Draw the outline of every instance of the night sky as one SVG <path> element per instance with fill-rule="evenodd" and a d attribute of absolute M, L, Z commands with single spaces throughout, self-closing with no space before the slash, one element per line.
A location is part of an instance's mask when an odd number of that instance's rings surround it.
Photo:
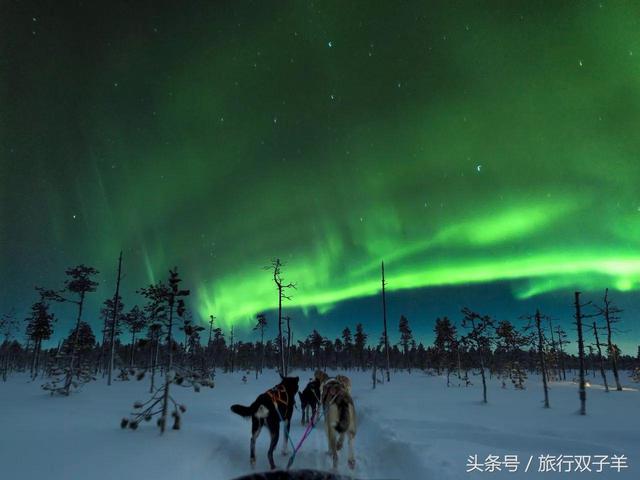
<path fill-rule="evenodd" d="M 98 326 L 98 305 L 114 292 L 118 252 L 123 249 L 123 290 L 126 306 L 142 301 L 135 289 L 167 277 L 169 267 L 179 266 L 195 318 L 205 320 L 213 313 L 224 328 L 234 323 L 247 340 L 256 314 L 278 306 L 270 273 L 262 269 L 275 256 L 285 261 L 284 278 L 298 285 L 291 302 L 294 334 L 302 336 L 315 327 L 328 336 L 360 320 L 376 340 L 381 330 L 380 261 L 385 260 L 388 285 L 389 321 L 395 331 L 400 313 L 406 314 L 419 338 L 429 342 L 435 316 L 447 315 L 459 321 L 461 306 L 513 320 L 539 306 L 570 328 L 572 291 L 583 290 L 586 300 L 600 300 L 607 286 L 624 312 L 623 352 L 634 354 L 640 335 L 640 133 L 640 4 L 633 2 L 301 2 L 172 2 L 36 2 L 6 0 L 0 5 L 0 308 L 23 317 L 36 297 L 33 286 L 62 287 L 65 268 L 82 262 L 100 269 L 100 289 L 90 297 L 86 318 Z M 60 336 L 71 328 L 73 310 L 56 307 Z"/>

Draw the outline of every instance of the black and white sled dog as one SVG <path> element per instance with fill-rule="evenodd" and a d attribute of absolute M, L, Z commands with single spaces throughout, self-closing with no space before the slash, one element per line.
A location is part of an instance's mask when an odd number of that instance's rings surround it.
<path fill-rule="evenodd" d="M 291 420 L 295 404 L 295 395 L 298 391 L 299 377 L 282 377 L 281 383 L 262 394 L 249 406 L 235 404 L 231 406 L 231 411 L 243 417 L 251 417 L 252 423 L 252 432 L 250 444 L 250 465 L 255 466 L 255 442 L 264 424 L 268 427 L 271 439 L 268 451 L 268 457 L 271 469 L 276 468 L 273 458 L 273 452 L 279 440 L 280 424 L 281 418 L 285 424 L 285 436 L 283 444 L 283 454 L 287 454 L 287 438 L 289 434 Z"/>
<path fill-rule="evenodd" d="M 356 418 L 355 407 L 350 392 L 350 381 L 347 377 L 341 378 L 338 377 L 334 378 L 329 378 L 323 382 L 321 387 L 322 401 L 322 405 L 325 418 L 325 430 L 327 434 L 329 453 L 332 457 L 333 463 L 333 468 L 336 469 L 338 464 L 338 452 L 343 446 L 345 433 L 348 438 L 348 464 L 351 469 L 355 468 L 355 459 L 353 447 L 353 441 L 356 434 Z M 338 437 L 336 442 L 336 434 Z"/>

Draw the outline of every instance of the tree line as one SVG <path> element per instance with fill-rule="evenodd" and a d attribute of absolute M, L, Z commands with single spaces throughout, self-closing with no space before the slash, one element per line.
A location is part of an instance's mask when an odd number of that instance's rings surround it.
<path fill-rule="evenodd" d="M 329 338 L 316 329 L 301 339 L 293 339 L 291 320 L 283 311 L 283 302 L 289 300 L 296 284 L 283 280 L 283 263 L 277 258 L 268 267 L 276 289 L 277 316 L 271 320 L 266 313 L 257 314 L 253 330 L 257 340 L 240 340 L 233 326 L 223 330 L 212 313 L 206 323 L 196 321 L 184 302 L 190 291 L 181 288 L 177 268 L 170 270 L 168 280 L 137 289 L 142 303 L 126 308 L 120 293 L 122 254 L 118 261 L 115 295 L 104 300 L 99 313 L 101 328 L 97 331 L 83 318 L 86 298 L 96 291 L 98 270 L 82 264 L 68 269 L 63 288 L 57 290 L 38 287 L 28 316 L 21 322 L 11 312 L 0 316 L 0 333 L 3 337 L 0 352 L 2 380 L 13 372 L 28 372 L 33 379 L 43 378 L 43 388 L 54 394 L 66 395 L 86 382 L 102 377 L 110 384 L 114 380 L 126 381 L 133 377 L 150 375 L 152 398 L 163 404 L 162 422 L 166 422 L 170 384 L 180 382 L 191 386 L 209 385 L 217 371 L 231 372 L 240 371 L 258 376 L 265 369 L 275 369 L 285 376 L 290 369 L 320 369 L 371 370 L 373 385 L 390 381 L 390 370 L 420 371 L 446 376 L 446 385 L 471 386 L 473 376 L 479 376 L 483 387 L 483 401 L 487 402 L 487 378 L 498 377 L 504 387 L 525 388 L 528 373 L 539 373 L 543 379 L 545 406 L 549 405 L 548 382 L 578 378 L 582 398 L 587 375 L 600 376 L 606 388 L 622 390 L 619 371 L 637 369 L 640 364 L 640 347 L 637 356 L 623 355 L 615 341 L 621 310 L 614 305 L 607 290 L 600 304 L 581 303 L 578 291 L 575 296 L 575 335 L 573 340 L 558 322 L 538 311 L 521 319 L 522 327 L 509 320 L 499 320 L 464 308 L 459 324 L 446 317 L 434 319 L 434 341 L 428 345 L 415 338 L 408 318 L 402 314 L 397 321 L 398 343 L 389 341 L 386 310 L 384 268 L 382 264 L 383 323 L 381 336 L 366 330 L 362 323 L 345 327 L 336 338 Z M 57 322 L 55 303 L 67 303 L 75 306 L 77 313 L 74 326 L 55 348 L 44 349 L 42 344 L 52 338 Z M 277 324 L 276 338 L 264 338 L 271 321 Z M 569 353 L 567 347 L 572 341 L 577 344 L 577 354 Z M 27 342 L 16 340 L 21 324 Z M 123 332 L 129 333 L 130 342 L 123 342 Z"/>

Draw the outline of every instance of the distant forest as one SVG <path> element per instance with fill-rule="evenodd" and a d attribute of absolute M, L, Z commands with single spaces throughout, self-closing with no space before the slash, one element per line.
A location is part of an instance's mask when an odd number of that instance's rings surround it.
<path fill-rule="evenodd" d="M 434 319 L 434 342 L 426 345 L 414 337 L 409 319 L 402 315 L 389 327 L 398 329 L 400 341 L 394 345 L 389 342 L 384 293 L 384 264 L 381 285 L 383 312 L 378 333 L 367 332 L 361 323 L 345 327 L 338 338 L 327 338 L 316 328 L 301 340 L 292 341 L 291 319 L 283 314 L 283 307 L 295 285 L 282 279 L 283 264 L 275 258 L 267 268 L 274 281 L 274 303 L 277 315 L 270 319 L 263 313 L 257 315 L 254 328 L 258 338 L 255 342 L 238 340 L 233 326 L 223 331 L 212 314 L 205 324 L 194 321 L 184 302 L 190 291 L 182 288 L 177 269 L 170 270 L 168 280 L 138 289 L 144 303 L 126 309 L 119 292 L 122 257 L 119 258 L 116 290 L 113 296 L 105 300 L 100 311 L 102 328 L 96 332 L 83 318 L 85 299 L 96 290 L 98 270 L 81 264 L 66 270 L 66 280 L 62 290 L 36 288 L 37 298 L 27 318 L 19 319 L 9 312 L 0 316 L 0 334 L 4 335 L 0 350 L 2 380 L 15 372 L 27 373 L 34 379 L 42 378 L 44 388 L 52 393 L 67 395 L 84 383 L 104 376 L 108 382 L 152 375 L 152 391 L 155 377 L 182 370 L 193 385 L 210 383 L 217 372 L 243 371 L 245 376 L 261 374 L 264 369 L 276 369 L 283 375 L 294 369 L 316 369 L 371 370 L 372 385 L 389 380 L 392 371 L 405 370 L 445 376 L 447 385 L 471 385 L 479 375 L 485 388 L 483 398 L 486 402 L 486 376 L 501 378 L 503 387 L 526 388 L 527 373 L 541 374 L 545 385 L 554 380 L 576 380 L 584 384 L 588 375 L 600 378 L 607 389 L 621 389 L 620 371 L 631 370 L 634 379 L 640 380 L 640 346 L 636 355 L 623 354 L 615 343 L 622 312 L 613 303 L 607 290 L 600 304 L 581 303 L 580 294 L 575 292 L 575 329 L 568 333 L 541 312 L 533 312 L 521 329 L 508 320 L 499 321 L 466 308 L 461 312 L 462 320 L 457 324 L 446 317 Z M 69 302 L 77 307 L 76 325 L 55 348 L 43 349 L 43 343 L 51 338 L 56 327 L 55 303 Z M 276 338 L 265 338 L 265 332 L 271 321 L 278 326 Z M 569 354 L 566 346 L 577 342 L 577 354 Z M 131 341 L 123 344 L 122 337 L 126 331 Z M 26 342 L 18 341 L 20 334 L 25 333 Z"/>

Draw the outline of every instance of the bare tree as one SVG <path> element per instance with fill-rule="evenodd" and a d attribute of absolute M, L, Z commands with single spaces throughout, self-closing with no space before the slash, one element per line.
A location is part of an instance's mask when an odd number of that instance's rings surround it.
<path fill-rule="evenodd" d="M 124 320 L 128 327 L 129 331 L 132 335 L 131 340 L 130 354 L 129 367 L 132 368 L 134 364 L 134 360 L 136 344 L 136 334 L 142 331 L 146 326 L 148 321 L 143 310 L 136 306 L 135 306 L 125 315 Z"/>
<path fill-rule="evenodd" d="M 579 373 L 579 386 L 580 410 L 581 415 L 586 415 L 586 394 L 585 371 L 585 361 L 582 323 L 584 316 L 582 313 L 581 308 L 589 304 L 580 304 L 580 292 L 576 291 L 574 295 L 575 297 L 575 315 L 578 338 Z"/>
<path fill-rule="evenodd" d="M 487 389 L 485 369 L 485 355 L 490 353 L 493 339 L 490 329 L 494 324 L 493 320 L 488 316 L 476 313 L 465 307 L 463 310 L 464 318 L 461 325 L 466 328 L 470 328 L 470 332 L 465 336 L 462 337 L 462 343 L 474 349 L 478 358 L 479 368 L 481 375 L 483 387 L 483 403 L 487 403 Z"/>
<path fill-rule="evenodd" d="M 381 280 L 382 292 L 383 318 L 383 327 L 384 345 L 386 357 L 386 372 L 387 382 L 391 381 L 390 380 L 390 355 L 388 337 L 387 321 L 386 312 L 386 300 L 385 291 L 386 283 L 385 279 L 384 262 L 381 262 Z"/>
<path fill-rule="evenodd" d="M 260 330 L 261 339 L 260 342 L 260 351 L 261 349 L 260 356 L 261 360 L 260 361 L 260 373 L 262 373 L 264 366 L 265 355 L 264 340 L 264 330 L 267 325 L 267 321 L 266 317 L 263 313 L 259 313 L 256 317 L 257 322 L 253 329 L 255 331 Z"/>
<path fill-rule="evenodd" d="M 622 310 L 615 306 L 613 304 L 608 295 L 608 289 L 605 289 L 604 304 L 602 307 L 596 305 L 596 308 L 605 319 L 607 331 L 607 340 L 608 354 L 611 361 L 617 391 L 622 391 L 622 387 L 620 382 L 617 362 L 618 350 L 617 346 L 613 343 L 612 338 L 613 325 L 619 322 L 620 318 L 618 314 L 622 313 Z"/>
<path fill-rule="evenodd" d="M 286 346 L 285 365 L 285 371 L 288 372 L 290 367 L 291 354 L 291 350 L 292 334 L 290 323 L 291 317 L 288 315 L 283 318 L 286 320 L 287 336 Z"/>
<path fill-rule="evenodd" d="M 565 330 L 564 330 L 558 325 L 556 328 L 557 339 L 559 352 L 559 362 L 562 373 L 562 379 L 566 381 L 566 371 L 565 358 L 566 354 L 564 350 L 564 346 L 572 342 L 567 340 L 567 334 Z"/>
<path fill-rule="evenodd" d="M 121 277 L 122 255 L 122 250 L 119 255 L 118 266 L 118 271 L 117 275 L 116 288 L 113 299 L 113 311 L 111 320 L 109 340 L 109 353 L 108 376 L 107 384 L 111 386 L 115 349 L 115 341 L 116 333 L 118 330 L 118 322 L 120 313 L 119 308 L 120 297 L 119 293 Z"/>
<path fill-rule="evenodd" d="M 235 364 L 235 353 L 234 332 L 234 327 L 235 326 L 231 325 L 230 332 L 230 366 L 232 374 L 234 372 Z"/>
<path fill-rule="evenodd" d="M 287 290 L 296 288 L 295 284 L 291 283 L 285 283 L 281 273 L 281 270 L 284 265 L 279 258 L 274 258 L 270 266 L 265 267 L 265 269 L 272 271 L 273 279 L 278 291 L 278 321 L 279 351 L 280 358 L 279 367 L 280 375 L 287 376 L 287 367 L 285 359 L 284 338 L 282 324 L 282 301 L 292 299 L 286 293 Z"/>
<path fill-rule="evenodd" d="M 123 315 L 124 305 L 120 296 L 117 299 L 114 303 L 114 298 L 109 298 L 104 301 L 100 313 L 103 319 L 103 335 L 100 356 L 103 369 L 103 376 L 108 376 L 112 352 L 115 358 L 115 343 L 122 332 L 121 325 L 123 322 Z M 114 347 L 113 352 L 111 351 L 112 337 L 114 340 Z M 113 317 L 114 308 L 116 308 L 116 312 L 115 323 Z"/>
<path fill-rule="evenodd" d="M 550 408 L 549 400 L 548 377 L 545 355 L 545 343 L 546 343 L 541 321 L 543 317 L 538 309 L 535 314 L 536 315 L 527 317 L 530 321 L 534 320 L 537 334 L 538 335 L 530 337 L 531 341 L 536 344 L 540 363 L 541 376 L 543 381 L 544 401 L 544 408 Z M 525 329 L 527 330 L 533 327 L 529 324 Z M 544 318 L 549 318 L 545 316 Z"/>
<path fill-rule="evenodd" d="M 594 319 L 593 325 L 593 329 L 595 340 L 596 340 L 595 345 L 597 349 L 598 353 L 598 361 L 600 369 L 601 376 L 605 387 L 605 391 L 609 393 L 608 381 L 605 373 L 603 356 L 602 355 L 601 344 L 599 339 L 597 323 Z"/>

